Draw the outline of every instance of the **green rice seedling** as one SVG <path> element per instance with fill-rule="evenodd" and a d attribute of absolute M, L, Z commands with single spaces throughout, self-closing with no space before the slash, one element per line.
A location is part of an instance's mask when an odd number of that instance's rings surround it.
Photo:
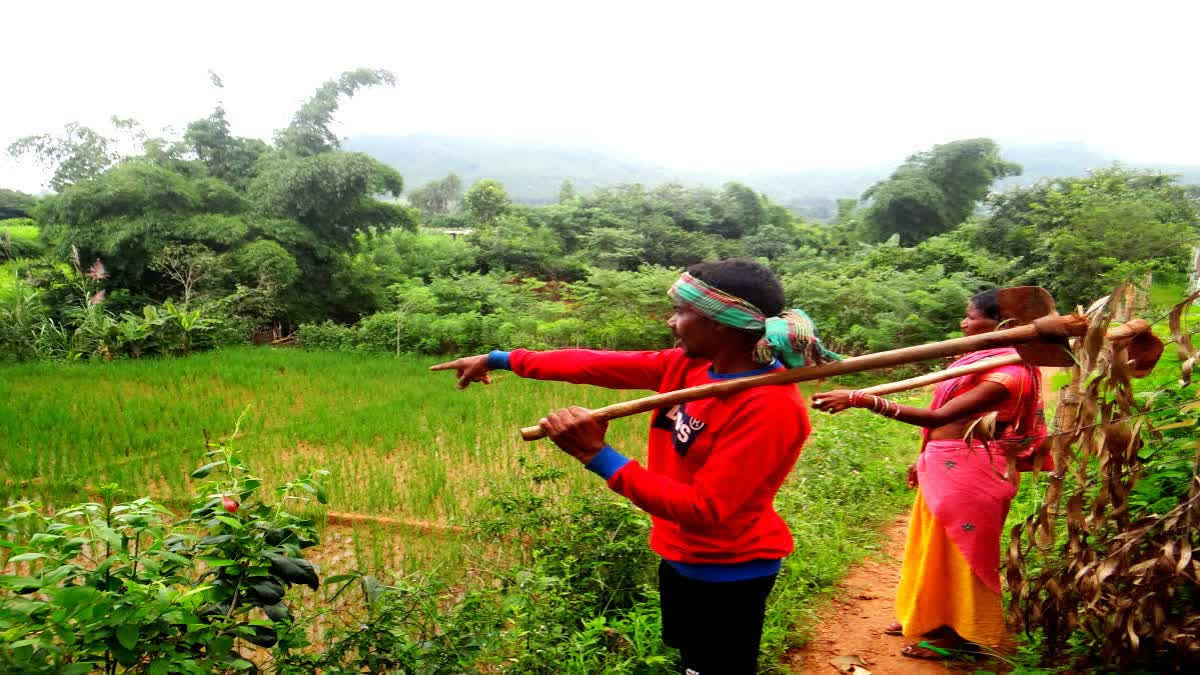
<path fill-rule="evenodd" d="M 91 485 L 110 480 L 165 500 L 187 496 L 185 470 L 202 450 L 202 430 L 225 428 L 248 403 L 254 406 L 242 429 L 244 442 L 267 479 L 319 466 L 329 466 L 331 499 L 343 510 L 446 520 L 468 511 L 485 482 L 512 474 L 517 453 L 531 449 L 566 467 L 571 462 L 545 441 L 531 447 L 518 439 L 515 430 L 557 407 L 574 404 L 597 407 L 628 397 L 626 393 L 527 380 L 501 373 L 495 386 L 458 391 L 448 379 L 426 371 L 433 359 L 369 354 L 308 352 L 239 348 L 176 359 L 123 360 L 110 363 L 34 363 L 5 367 L 0 385 L 0 447 L 1 491 L 12 496 L 32 486 L 38 497 L 61 491 L 84 466 Z M 635 455 L 641 450 L 647 420 L 625 420 L 613 425 L 613 443 Z M 587 473 L 574 471 L 571 489 L 590 483 Z"/>

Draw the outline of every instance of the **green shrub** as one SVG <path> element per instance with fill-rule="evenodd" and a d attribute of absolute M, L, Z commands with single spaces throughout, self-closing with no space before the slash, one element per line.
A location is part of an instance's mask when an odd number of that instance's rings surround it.
<path fill-rule="evenodd" d="M 116 485 L 101 486 L 100 500 L 63 508 L 47 517 L 38 505 L 22 501 L 6 508 L 0 518 L 8 574 L 0 575 L 0 668 L 6 672 L 40 673 L 139 672 L 150 674 L 256 672 L 254 646 L 271 649 L 280 656 L 307 645 L 304 620 L 297 619 L 288 603 L 289 586 L 319 587 L 320 579 L 300 551 L 318 542 L 313 523 L 282 508 L 312 495 L 325 500 L 318 471 L 275 489 L 272 501 L 260 495 L 261 480 L 253 476 L 231 444 L 207 443 L 210 462 L 191 473 L 194 479 L 217 475 L 199 489 L 189 516 L 175 523 L 169 510 L 145 497 L 120 503 Z"/>
<path fill-rule="evenodd" d="M 340 325 L 328 320 L 320 324 L 302 324 L 297 331 L 297 339 L 301 346 L 311 349 L 328 350 L 334 351 L 349 349 L 353 347 L 354 332 L 353 328 Z"/>

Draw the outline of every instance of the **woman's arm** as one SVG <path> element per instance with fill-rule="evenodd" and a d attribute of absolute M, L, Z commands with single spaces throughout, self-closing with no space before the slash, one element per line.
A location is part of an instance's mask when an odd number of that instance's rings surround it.
<path fill-rule="evenodd" d="M 1008 388 L 995 382 L 985 381 L 968 391 L 954 398 L 935 410 L 900 405 L 892 401 L 871 395 L 847 390 L 834 390 L 813 395 L 813 406 L 819 410 L 831 413 L 836 413 L 851 407 L 865 408 L 908 424 L 928 428 L 935 428 L 973 417 L 994 408 L 1008 397 Z"/>

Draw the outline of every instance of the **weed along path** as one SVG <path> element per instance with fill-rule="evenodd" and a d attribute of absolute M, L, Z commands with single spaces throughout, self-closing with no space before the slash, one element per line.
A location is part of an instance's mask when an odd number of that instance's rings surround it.
<path fill-rule="evenodd" d="M 949 671 L 974 671 L 1005 672 L 1004 663 L 994 659 L 981 659 L 973 663 L 962 661 L 944 662 L 926 661 L 904 657 L 899 652 L 910 641 L 902 637 L 885 635 L 882 629 L 894 621 L 893 600 L 899 577 L 908 519 L 906 512 L 886 526 L 880 555 L 872 556 L 854 565 L 835 590 L 832 599 L 821 612 L 808 645 L 789 653 L 787 658 L 794 673 L 827 675 L 838 672 L 871 673 L 875 675 L 942 673 Z M 849 671 L 851 663 L 861 664 Z"/>

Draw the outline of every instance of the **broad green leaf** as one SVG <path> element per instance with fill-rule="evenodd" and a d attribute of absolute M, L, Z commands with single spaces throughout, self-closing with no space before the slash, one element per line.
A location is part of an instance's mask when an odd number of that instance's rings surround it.
<path fill-rule="evenodd" d="M 92 600 L 98 593 L 97 589 L 87 586 L 71 586 L 57 591 L 54 596 L 53 603 L 57 605 L 70 608 L 75 607 Z"/>
<path fill-rule="evenodd" d="M 28 593 L 40 589 L 45 582 L 39 578 L 10 575 L 4 575 L 0 577 L 0 586 L 10 589 L 19 593 Z"/>
<path fill-rule="evenodd" d="M 24 562 L 47 558 L 48 556 L 42 553 L 36 552 L 30 552 L 11 557 L 8 561 L 9 563 Z"/>
<path fill-rule="evenodd" d="M 119 643 L 126 648 L 132 650 L 137 646 L 139 631 L 137 624 L 125 623 L 117 628 L 116 635 Z"/>

